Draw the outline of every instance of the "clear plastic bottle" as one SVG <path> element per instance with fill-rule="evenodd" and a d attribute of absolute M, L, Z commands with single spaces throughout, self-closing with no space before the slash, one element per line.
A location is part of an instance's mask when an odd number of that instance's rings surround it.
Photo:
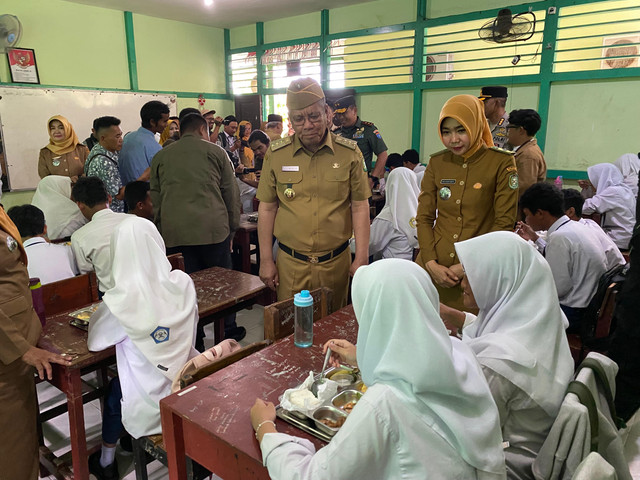
<path fill-rule="evenodd" d="M 563 188 L 563 176 L 557 176 L 557 177 L 554 182 L 555 186 L 559 189 L 562 190 Z"/>
<path fill-rule="evenodd" d="M 308 290 L 303 290 L 299 293 L 294 295 L 295 318 L 294 322 L 294 342 L 296 346 L 305 348 L 311 346 L 313 342 L 313 298 Z"/>

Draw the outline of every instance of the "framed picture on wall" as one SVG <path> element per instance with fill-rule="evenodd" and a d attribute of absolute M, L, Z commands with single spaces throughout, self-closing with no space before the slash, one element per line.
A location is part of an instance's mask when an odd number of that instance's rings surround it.
<path fill-rule="evenodd" d="M 40 83 L 34 49 L 16 48 L 6 48 L 9 63 L 12 81 L 14 83 L 25 83 L 38 84 Z"/>

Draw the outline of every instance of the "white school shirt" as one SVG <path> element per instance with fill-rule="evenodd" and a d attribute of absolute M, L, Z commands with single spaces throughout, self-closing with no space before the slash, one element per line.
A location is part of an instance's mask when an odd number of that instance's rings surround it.
<path fill-rule="evenodd" d="M 381 258 L 401 258 L 412 261 L 413 257 L 413 250 L 406 236 L 400 231 L 396 229 L 390 221 L 376 217 L 373 221 L 370 228 L 369 249 L 369 254 L 375 257 L 381 254 Z"/>
<path fill-rule="evenodd" d="M 111 236 L 117 225 L 127 218 L 127 214 L 114 212 L 110 209 L 106 208 L 95 213 L 90 222 L 79 229 L 71 235 L 71 245 L 78 268 L 81 274 L 95 270 L 99 291 L 105 292 L 114 286 L 111 276 L 111 263 L 110 242 Z"/>
<path fill-rule="evenodd" d="M 551 268 L 560 304 L 575 308 L 585 308 L 589 303 L 597 289 L 599 279 L 606 271 L 606 259 L 600 243 L 590 233 L 589 228 L 577 222 L 570 220 L 565 214 L 552 224 L 547 233 L 547 244 L 545 250 L 545 257 Z"/>
<path fill-rule="evenodd" d="M 70 247 L 66 245 L 53 244 L 48 242 L 42 237 L 33 237 L 23 242 L 28 259 L 28 272 L 30 278 L 39 278 L 42 285 L 73 277 L 78 274 L 78 269 L 75 263 L 74 257 Z"/>
<path fill-rule="evenodd" d="M 618 265 L 624 265 L 626 262 L 622 254 L 610 236 L 606 234 L 602 228 L 593 220 L 581 218 L 578 222 L 588 227 L 600 243 L 604 251 L 607 265 L 606 264 L 607 271 Z"/>
<path fill-rule="evenodd" d="M 316 452 L 312 443 L 301 438 L 279 433 L 264 434 L 261 444 L 263 463 L 268 469 L 270 477 L 275 480 L 315 480 L 344 478 L 379 479 L 413 479 L 417 480 L 436 479 L 495 479 L 503 477 L 485 472 L 480 472 L 464 461 L 458 452 L 424 420 L 424 413 L 417 413 L 386 385 L 378 384 L 371 386 L 352 411 L 344 425 L 327 446 Z"/>

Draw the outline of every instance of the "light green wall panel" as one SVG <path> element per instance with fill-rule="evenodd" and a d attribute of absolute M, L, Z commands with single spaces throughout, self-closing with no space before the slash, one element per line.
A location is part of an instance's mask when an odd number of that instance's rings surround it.
<path fill-rule="evenodd" d="M 216 115 L 223 117 L 234 113 L 234 102 L 231 100 L 217 100 L 207 99 L 204 108 L 207 110 L 212 109 L 216 110 Z M 177 102 L 177 111 L 178 113 L 184 108 L 190 107 L 200 109 L 197 98 L 184 98 L 178 97 Z"/>
<path fill-rule="evenodd" d="M 133 16 L 139 86 L 140 90 L 159 90 L 195 92 L 221 92 L 225 91 L 224 52 L 224 31 L 221 29 L 139 15 Z"/>
<path fill-rule="evenodd" d="M 521 11 L 527 11 L 526 3 L 520 11 L 512 6 L 522 5 L 523 1 L 495 0 L 427 0 L 427 18 L 434 18 L 453 15 L 487 10 L 492 9 L 510 7 L 515 14 Z"/>
<path fill-rule="evenodd" d="M 266 22 L 264 24 L 264 43 L 270 43 L 284 41 L 313 36 L 317 36 L 321 34 L 321 12 L 314 12 L 314 13 L 285 18 Z"/>
<path fill-rule="evenodd" d="M 125 34 L 123 13 L 119 11 L 89 6 L 57 0 L 7 0 L 0 2 L 2 13 L 15 14 L 22 24 L 23 32 L 18 47 L 30 48 L 34 49 L 41 83 L 52 85 L 112 88 L 129 88 Z M 0 63 L 0 77 L 3 82 L 11 82 L 5 55 Z"/>
<path fill-rule="evenodd" d="M 31 203 L 35 190 L 27 190 L 25 191 L 7 192 L 3 192 L 0 202 L 4 207 L 5 211 L 12 207 Z"/>
<path fill-rule="evenodd" d="M 256 44 L 256 28 L 255 24 L 246 25 L 237 27 L 230 29 L 230 49 L 242 48 L 252 46 Z"/>
<path fill-rule="evenodd" d="M 399 92 L 395 93 L 375 93 L 358 95 L 357 100 L 359 115 L 362 120 L 369 121 L 375 124 L 378 128 L 388 148 L 388 153 L 402 153 L 411 146 L 411 126 L 412 94 L 408 92 Z"/>
<path fill-rule="evenodd" d="M 434 90 L 427 90 L 423 91 L 423 106 L 421 154 L 421 161 L 426 164 L 430 154 L 440 151 L 444 148 L 438 134 L 437 127 L 441 109 L 446 101 L 454 95 L 465 94 L 470 94 L 476 96 L 480 94 L 480 88 L 460 88 L 458 89 Z M 538 85 L 517 85 L 513 86 L 508 86 L 508 98 L 506 108 L 507 113 L 514 109 L 529 108 L 537 109 L 539 90 Z"/>
<path fill-rule="evenodd" d="M 612 162 L 622 154 L 640 150 L 638 140 L 638 113 L 640 109 L 640 80 L 609 80 L 607 81 L 571 82 L 552 85 L 551 90 L 545 157 L 549 169 L 585 171 L 589 166 L 599 163 Z"/>
<path fill-rule="evenodd" d="M 374 1 L 355 5 L 337 8 L 329 10 L 329 23 L 330 33 L 336 33 L 369 28 L 373 28 L 415 21 L 416 17 L 417 5 L 416 0 L 377 0 Z"/>

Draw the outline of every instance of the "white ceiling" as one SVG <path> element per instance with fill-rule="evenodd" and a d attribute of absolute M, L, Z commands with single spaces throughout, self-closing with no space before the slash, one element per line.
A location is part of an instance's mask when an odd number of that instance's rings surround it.
<path fill-rule="evenodd" d="M 221 28 L 229 28 L 304 14 L 349 5 L 363 3 L 371 0 L 326 0 L 322 1 L 310 0 L 213 0 L 213 6 L 205 6 L 204 0 L 66 0 L 72 2 L 124 11 L 129 11 L 145 15 L 198 24 Z"/>

